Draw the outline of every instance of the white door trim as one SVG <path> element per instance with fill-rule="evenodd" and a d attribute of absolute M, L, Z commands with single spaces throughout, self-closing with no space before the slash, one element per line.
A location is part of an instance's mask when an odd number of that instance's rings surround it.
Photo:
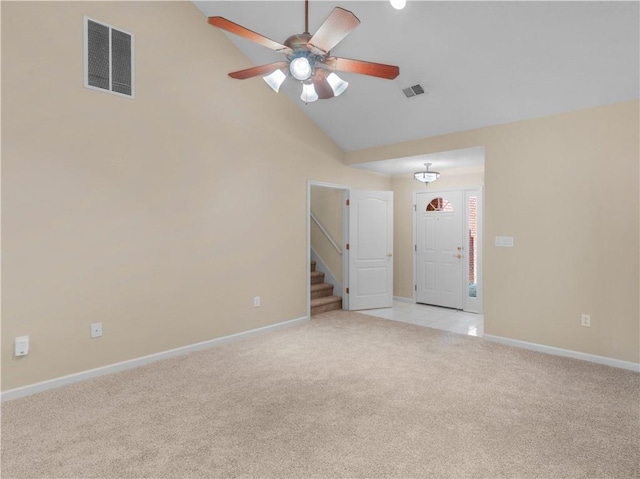
<path fill-rule="evenodd" d="M 457 191 L 463 192 L 464 210 L 464 224 L 465 230 L 468 226 L 467 206 L 467 192 L 478 192 L 478 280 L 477 295 L 478 301 L 470 302 L 467 289 L 469 287 L 465 284 L 466 276 L 463 275 L 461 287 L 463 290 L 463 310 L 471 312 L 482 313 L 483 309 L 482 295 L 483 293 L 483 274 L 482 270 L 483 266 L 482 254 L 483 240 L 483 197 L 484 189 L 482 185 L 459 188 L 447 188 L 435 190 L 429 190 L 425 192 L 436 194 Z M 417 297 L 416 287 L 417 283 L 417 253 L 416 249 L 417 241 L 417 193 L 423 194 L 423 191 L 413 191 L 413 241 L 414 245 L 413 252 L 413 282 L 414 286 L 413 295 L 413 302 L 416 303 Z"/>

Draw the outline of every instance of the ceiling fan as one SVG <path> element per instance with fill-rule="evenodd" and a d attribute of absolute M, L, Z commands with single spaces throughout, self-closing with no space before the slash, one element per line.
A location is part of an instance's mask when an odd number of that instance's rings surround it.
<path fill-rule="evenodd" d="M 305 0 L 305 33 L 291 35 L 281 44 L 220 16 L 209 17 L 207 22 L 216 27 L 247 39 L 271 49 L 285 54 L 287 60 L 254 67 L 230 73 L 229 76 L 236 79 L 245 79 L 261 76 L 274 91 L 278 92 L 283 82 L 289 75 L 303 84 L 301 99 L 307 103 L 322 99 L 328 99 L 341 95 L 349 84 L 340 78 L 334 71 L 358 73 L 385 79 L 395 79 L 399 74 L 399 67 L 390 65 L 330 56 L 330 51 L 356 27 L 360 24 L 360 20 L 351 12 L 336 6 L 327 18 L 312 36 L 308 31 L 308 0 Z"/>

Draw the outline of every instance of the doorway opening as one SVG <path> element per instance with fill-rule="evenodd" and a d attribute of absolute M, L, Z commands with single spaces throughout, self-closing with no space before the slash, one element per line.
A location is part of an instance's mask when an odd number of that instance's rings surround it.
<path fill-rule="evenodd" d="M 345 209 L 345 201 L 349 195 L 350 187 L 342 185 L 312 181 L 308 181 L 307 192 L 307 316 L 336 309 L 348 309 L 348 297 L 345 292 L 348 285 L 348 265 L 345 251 L 348 235 L 348 219 Z"/>
<path fill-rule="evenodd" d="M 316 313 L 337 309 L 358 310 L 391 307 L 393 300 L 393 191 L 351 190 L 348 186 L 308 181 L 307 198 L 307 275 L 309 279 L 307 287 L 307 313 L 309 317 Z"/>

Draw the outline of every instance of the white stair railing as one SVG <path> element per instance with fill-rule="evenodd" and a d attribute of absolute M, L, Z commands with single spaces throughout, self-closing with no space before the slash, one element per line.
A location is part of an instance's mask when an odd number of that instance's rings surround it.
<path fill-rule="evenodd" d="M 339 255 L 342 255 L 342 251 L 340 247 L 327 231 L 318 219 L 313 213 L 314 212 L 310 212 L 310 215 L 312 219 L 316 224 L 324 235 L 328 240 L 334 248 L 335 248 Z"/>

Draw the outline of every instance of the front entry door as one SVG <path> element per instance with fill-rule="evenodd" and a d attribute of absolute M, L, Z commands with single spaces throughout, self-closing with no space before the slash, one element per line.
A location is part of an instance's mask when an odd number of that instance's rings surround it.
<path fill-rule="evenodd" d="M 461 191 L 417 193 L 416 197 L 416 253 L 417 267 L 416 302 L 459 309 L 463 309 L 463 277 L 465 253 L 463 239 L 464 211 Z"/>
<path fill-rule="evenodd" d="M 393 297 L 393 192 L 387 191 L 368 191 L 350 190 L 348 211 L 349 219 L 349 288 L 348 309 L 353 310 L 392 307 Z"/>

